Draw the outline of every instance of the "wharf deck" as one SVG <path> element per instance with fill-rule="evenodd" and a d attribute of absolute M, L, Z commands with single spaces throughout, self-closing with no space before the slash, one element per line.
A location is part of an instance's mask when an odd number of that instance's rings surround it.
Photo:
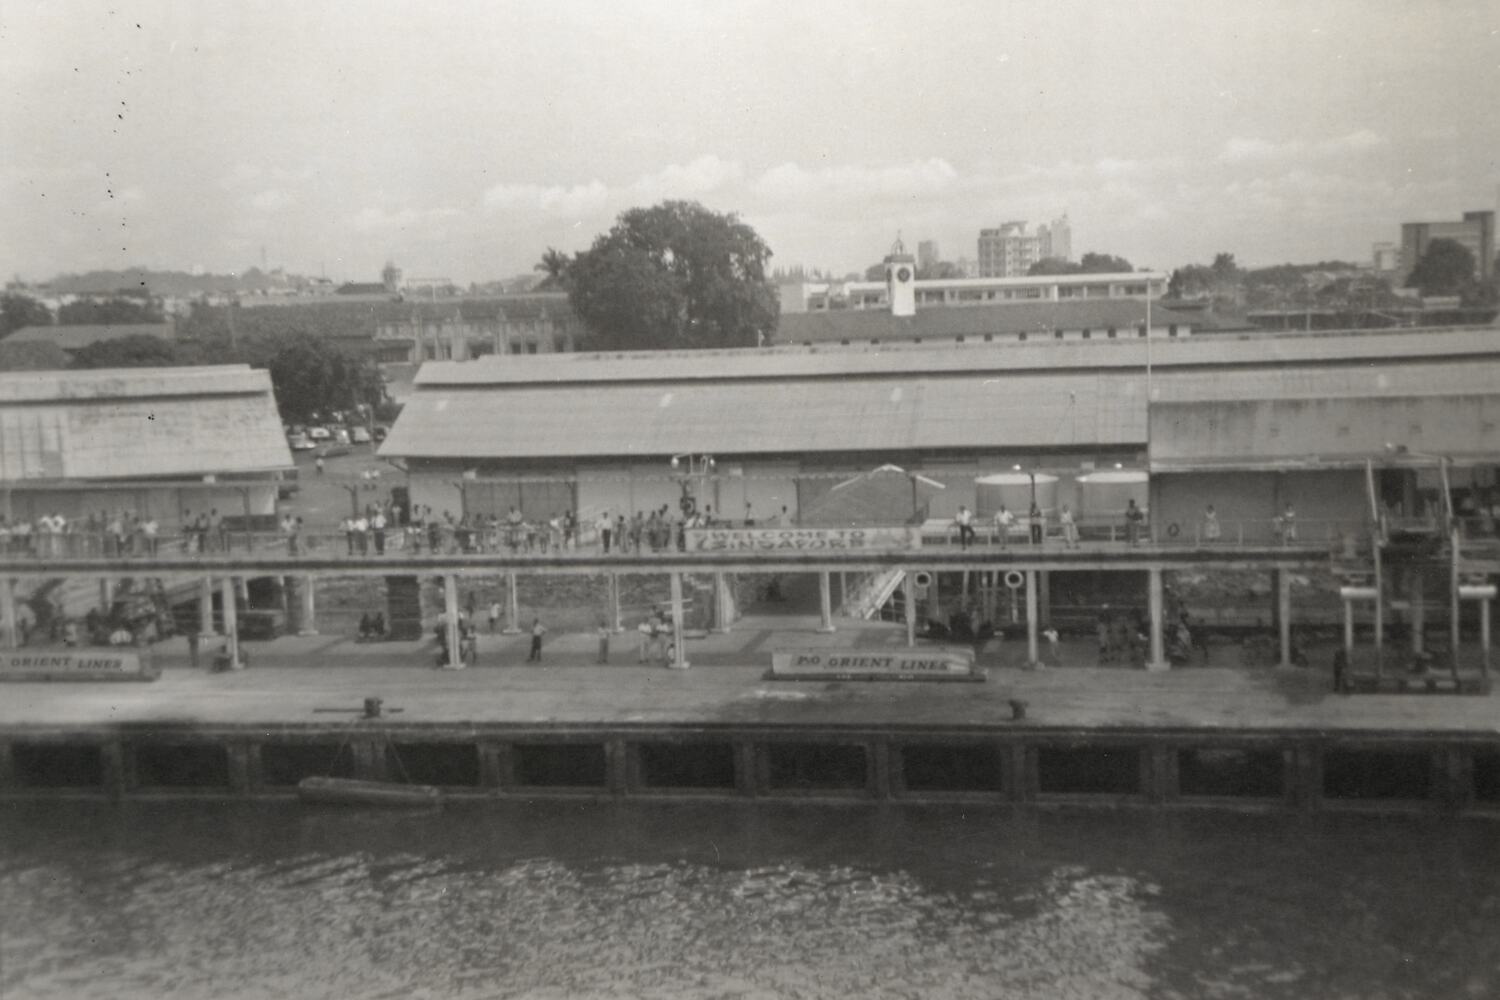
<path fill-rule="evenodd" d="M 256 730 L 266 733 L 335 728 L 355 717 L 313 713 L 316 707 L 358 708 L 367 696 L 403 711 L 377 724 L 399 730 L 626 730 L 640 728 L 775 728 L 866 731 L 1010 729 L 1300 736 L 1378 734 L 1384 737 L 1493 739 L 1500 734 L 1500 695 L 1438 697 L 1335 694 L 1327 671 L 1310 669 L 1191 667 L 1156 673 L 1094 666 L 1089 643 L 1064 643 L 1060 667 L 1031 671 L 1003 665 L 1014 644 L 983 657 L 990 674 L 985 684 L 926 684 L 918 682 L 803 682 L 765 679 L 772 649 L 783 647 L 885 648 L 901 645 L 901 631 L 878 623 L 841 623 L 838 634 L 818 634 L 816 618 L 753 619 L 732 633 L 688 640 L 689 671 L 639 664 L 633 642 L 617 642 L 609 665 L 597 665 L 595 637 L 585 634 L 558 635 L 549 642 L 542 665 L 525 664 L 525 636 L 482 635 L 478 665 L 463 671 L 436 670 L 432 642 L 359 643 L 336 637 L 301 636 L 248 645 L 250 667 L 222 674 L 188 667 L 184 640 L 161 643 L 155 651 L 163 675 L 151 684 L 6 683 L 0 691 L 0 735 L 61 734 L 84 731 Z M 1011 721 L 1010 699 L 1023 699 L 1029 705 L 1025 721 Z"/>

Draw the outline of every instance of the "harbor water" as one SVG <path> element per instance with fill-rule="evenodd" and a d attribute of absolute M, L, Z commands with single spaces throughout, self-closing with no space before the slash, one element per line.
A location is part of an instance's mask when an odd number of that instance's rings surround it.
<path fill-rule="evenodd" d="M 461 803 L 423 814 L 305 807 L 287 802 L 7 802 L 0 817 L 0 997 L 16 998 L 570 998 L 1184 998 L 1486 998 L 1500 995 L 1500 838 L 1493 822 L 1418 816 L 1256 814 L 848 804 L 573 802 Z"/>

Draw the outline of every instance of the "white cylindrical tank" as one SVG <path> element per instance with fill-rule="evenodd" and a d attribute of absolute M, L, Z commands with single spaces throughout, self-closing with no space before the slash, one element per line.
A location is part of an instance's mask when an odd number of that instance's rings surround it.
<path fill-rule="evenodd" d="M 1023 516 L 1029 509 L 1032 501 L 1033 475 L 1023 472 L 1004 472 L 981 476 L 976 479 L 977 494 L 975 515 L 980 519 L 990 518 L 1002 504 L 1011 511 Z M 1053 511 L 1057 505 L 1057 477 L 1046 473 L 1035 473 L 1035 501 L 1045 511 Z"/>
<path fill-rule="evenodd" d="M 1129 502 L 1132 498 L 1143 511 L 1147 508 L 1149 499 L 1149 478 L 1147 472 L 1136 470 L 1107 470 L 1087 474 L 1078 478 L 1080 493 L 1080 514 L 1097 518 L 1122 516 Z"/>

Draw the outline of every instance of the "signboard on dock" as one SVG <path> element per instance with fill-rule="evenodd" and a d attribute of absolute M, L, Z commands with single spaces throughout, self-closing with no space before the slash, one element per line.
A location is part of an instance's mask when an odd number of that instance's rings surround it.
<path fill-rule="evenodd" d="M 160 672 L 137 651 L 103 648 L 98 650 L 84 649 L 11 650 L 0 653 L 0 681 L 80 681 L 103 680 L 155 680 Z"/>
<path fill-rule="evenodd" d="M 920 533 L 913 527 L 873 527 L 869 528 L 700 528 L 685 530 L 686 545 L 689 551 L 818 551 L 917 548 L 920 544 Z"/>
<path fill-rule="evenodd" d="M 924 651 L 904 650 L 893 652 L 866 650 L 820 648 L 773 651 L 770 678 L 800 680 L 851 680 L 984 681 L 983 671 L 976 670 L 972 653 L 966 650 L 936 648 Z"/>

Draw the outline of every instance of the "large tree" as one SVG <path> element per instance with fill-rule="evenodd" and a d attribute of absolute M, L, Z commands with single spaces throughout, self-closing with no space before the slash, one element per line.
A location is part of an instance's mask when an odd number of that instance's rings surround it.
<path fill-rule="evenodd" d="M 116 296 L 108 299 L 83 299 L 60 306 L 58 317 L 59 324 L 68 325 L 112 324 L 116 325 L 160 323 L 165 319 L 160 310 L 150 302 L 131 296 Z"/>
<path fill-rule="evenodd" d="M 1472 252 L 1457 241 L 1439 238 L 1431 240 L 1423 254 L 1409 275 L 1405 285 L 1409 287 L 1418 287 L 1425 296 L 1458 295 L 1470 292 L 1476 276 L 1476 259 Z"/>
<path fill-rule="evenodd" d="M 1127 273 L 1135 271 L 1133 265 L 1126 259 L 1113 255 L 1091 252 L 1087 252 L 1081 257 L 1079 265 L 1080 273 Z"/>
<path fill-rule="evenodd" d="M 121 339 L 95 341 L 74 353 L 72 367 L 85 369 L 106 368 L 163 367 L 194 363 L 195 358 L 185 356 L 182 346 L 158 337 L 142 334 L 135 334 Z"/>
<path fill-rule="evenodd" d="M 549 246 L 533 269 L 541 272 L 546 276 L 535 286 L 534 291 L 552 291 L 564 289 L 567 272 L 572 260 L 565 253 Z"/>
<path fill-rule="evenodd" d="M 758 346 L 774 333 L 779 311 L 775 292 L 765 278 L 770 251 L 755 231 L 733 214 L 717 214 L 694 202 L 668 201 L 653 207 L 632 209 L 622 214 L 611 231 L 598 237 L 590 249 L 577 254 L 567 269 L 570 301 L 589 331 L 588 346 L 606 349 L 654 349 Z"/>
<path fill-rule="evenodd" d="M 360 405 L 378 406 L 385 398 L 383 377 L 370 359 L 352 354 L 325 338 L 309 332 L 301 331 L 254 337 L 240 345 L 240 359 L 269 371 L 279 410 L 284 420 L 290 422 L 306 422 L 316 412 L 353 409 Z"/>
<path fill-rule="evenodd" d="M 44 304 L 24 295 L 9 293 L 0 296 L 0 337 L 8 336 L 12 332 L 27 326 L 43 326 L 52 324 L 52 313 Z"/>
<path fill-rule="evenodd" d="M 0 341 L 0 371 L 60 370 L 69 367 L 68 355 L 59 345 L 52 341 Z"/>

